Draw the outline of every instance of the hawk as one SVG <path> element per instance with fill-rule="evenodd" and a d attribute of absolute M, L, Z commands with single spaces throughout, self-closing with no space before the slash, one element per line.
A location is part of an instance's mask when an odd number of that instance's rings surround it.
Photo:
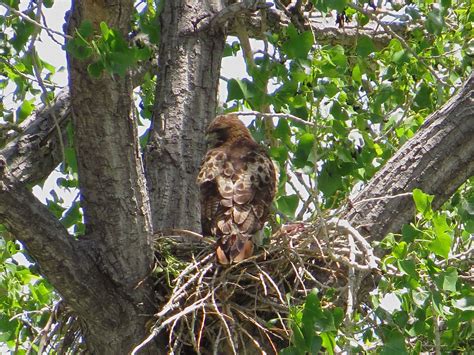
<path fill-rule="evenodd" d="M 218 263 L 225 265 L 244 260 L 253 254 L 254 245 L 253 238 L 263 227 L 268 215 L 275 193 L 277 179 L 274 165 L 264 148 L 255 142 L 246 126 L 241 122 L 235 114 L 216 116 L 208 127 L 207 134 L 208 150 L 203 160 L 197 180 L 200 189 L 201 201 L 201 215 L 203 234 L 216 237 L 216 257 Z"/>

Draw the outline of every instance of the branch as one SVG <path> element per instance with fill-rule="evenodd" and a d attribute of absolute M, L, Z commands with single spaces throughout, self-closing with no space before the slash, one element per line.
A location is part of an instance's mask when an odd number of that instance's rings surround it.
<path fill-rule="evenodd" d="M 269 118 L 279 118 L 288 119 L 296 123 L 297 123 L 312 127 L 314 126 L 314 123 L 303 119 L 291 114 L 279 113 L 264 113 L 256 111 L 240 111 L 236 112 L 232 112 L 235 114 L 241 116 L 253 116 Z"/>
<path fill-rule="evenodd" d="M 58 124 L 62 130 L 63 137 L 65 140 L 65 128 L 70 117 L 69 94 L 67 90 L 63 90 L 57 95 L 56 99 L 51 108 L 44 107 L 38 110 L 21 124 L 19 128 L 21 132 L 16 132 L 9 137 L 10 142 L 0 151 L 0 159 L 7 166 L 11 175 L 19 182 L 33 185 L 45 179 L 51 172 L 61 161 L 61 148 L 54 122 L 53 115 L 57 116 Z"/>
<path fill-rule="evenodd" d="M 98 269 L 96 264 L 80 243 L 72 238 L 61 224 L 39 200 L 24 186 L 16 182 L 14 178 L 8 173 L 7 166 L 0 170 L 0 221 L 7 226 L 17 239 L 21 241 L 31 255 L 38 261 L 41 271 L 70 305 L 79 311 L 88 311 L 91 315 L 111 312 L 111 317 L 119 316 L 119 310 L 113 305 L 114 293 L 109 291 L 114 289 Z M 104 310 L 102 305 L 91 296 L 98 293 L 104 293 L 105 298 L 110 300 L 110 309 Z"/>
<path fill-rule="evenodd" d="M 425 122 L 413 137 L 402 146 L 397 152 L 371 180 L 363 190 L 352 200 L 345 218 L 352 225 L 358 227 L 360 231 L 372 240 L 381 240 L 387 233 L 399 231 L 404 223 L 408 223 L 413 218 L 414 212 L 414 205 L 409 193 L 418 187 L 428 194 L 436 195 L 433 204 L 435 208 L 441 206 L 469 177 L 474 175 L 474 106 L 474 73 L 472 73 L 465 83 L 462 89 L 443 106 L 427 118 Z"/>
<path fill-rule="evenodd" d="M 220 11 L 215 15 L 207 22 L 202 25 L 198 30 L 207 30 L 209 27 L 214 30 L 223 26 L 230 20 L 241 14 L 254 12 L 260 9 L 272 6 L 272 3 L 266 3 L 260 0 L 252 0 L 246 1 L 238 2 L 231 4 Z"/>

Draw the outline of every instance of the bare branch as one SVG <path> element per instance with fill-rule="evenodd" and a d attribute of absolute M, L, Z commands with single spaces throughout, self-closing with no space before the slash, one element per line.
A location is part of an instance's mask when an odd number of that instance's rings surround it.
<path fill-rule="evenodd" d="M 310 126 L 314 126 L 314 122 L 306 121 L 303 119 L 291 114 L 279 113 L 264 113 L 256 111 L 239 111 L 237 112 L 232 112 L 235 114 L 241 116 L 253 116 L 269 118 L 281 118 L 288 119 L 294 122 L 305 125 Z"/>

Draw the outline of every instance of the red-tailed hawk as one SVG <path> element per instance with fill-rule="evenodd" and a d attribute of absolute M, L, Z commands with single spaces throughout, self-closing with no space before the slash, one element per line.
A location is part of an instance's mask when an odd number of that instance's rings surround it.
<path fill-rule="evenodd" d="M 249 131 L 236 115 L 230 114 L 216 117 L 207 130 L 208 150 L 203 160 L 197 180 L 201 194 L 201 210 L 203 234 L 217 237 L 216 248 L 217 261 L 221 264 L 228 264 L 246 259 L 252 255 L 254 246 L 253 236 L 262 229 L 267 218 L 271 204 L 275 194 L 276 178 L 275 168 L 265 149 L 254 141 Z"/>

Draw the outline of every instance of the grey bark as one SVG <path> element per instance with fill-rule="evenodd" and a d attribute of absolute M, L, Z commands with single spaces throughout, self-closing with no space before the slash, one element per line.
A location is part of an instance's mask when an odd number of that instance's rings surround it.
<path fill-rule="evenodd" d="M 133 106 L 132 83 L 130 75 L 123 77 L 104 74 L 98 79 L 91 78 L 87 71 L 88 61 L 77 60 L 68 54 L 69 85 L 71 96 L 71 110 L 73 118 L 74 140 L 78 166 L 79 181 L 86 233 L 85 242 L 98 268 L 115 288 L 118 308 L 113 323 L 106 326 L 88 322 L 88 345 L 94 352 L 102 354 L 115 354 L 128 351 L 142 339 L 145 331 L 145 322 L 152 311 L 153 292 L 146 281 L 153 265 L 153 254 L 151 246 L 151 220 L 144 173 L 138 141 L 138 135 L 133 116 Z M 87 1 L 73 1 L 67 30 L 71 35 L 84 19 L 90 20 L 97 31 L 102 20 L 126 37 L 130 30 L 130 20 L 133 10 L 133 1 Z M 96 294 L 97 301 L 114 303 L 113 299 L 108 300 Z"/>
<path fill-rule="evenodd" d="M 224 1 L 209 1 L 205 2 L 180 0 L 182 1 L 165 1 L 163 10 L 160 17 L 162 32 L 160 44 L 157 85 L 155 96 L 156 101 L 149 142 L 146 153 L 146 169 L 150 200 L 153 207 L 152 214 L 154 230 L 159 231 L 177 227 L 200 232 L 199 194 L 195 181 L 201 158 L 205 150 L 204 133 L 210 120 L 215 116 L 217 103 L 217 93 L 221 60 L 225 41 L 224 31 L 217 27 L 197 31 L 201 24 L 215 15 L 224 7 Z"/>
<path fill-rule="evenodd" d="M 381 240 L 387 233 L 400 231 L 402 225 L 409 222 L 414 217 L 414 204 L 411 196 L 390 197 L 412 191 L 415 187 L 435 196 L 433 204 L 436 209 L 440 206 L 470 177 L 474 175 L 474 73 L 472 73 L 460 91 L 455 95 L 443 106 L 429 117 L 412 138 L 406 142 L 370 181 L 351 203 L 353 207 L 347 214 L 345 218 L 355 226 L 359 227 L 370 241 Z"/>
<path fill-rule="evenodd" d="M 59 141 L 56 123 L 60 126 L 62 132 L 64 145 L 67 145 L 65 129 L 70 117 L 70 104 L 68 91 L 63 89 L 58 95 L 52 108 L 44 107 L 20 124 L 20 130 L 8 137 L 8 143 L 0 152 L 0 159 L 9 169 L 9 173 L 19 182 L 33 185 L 45 179 L 60 162 L 62 159 L 62 153 Z"/>

